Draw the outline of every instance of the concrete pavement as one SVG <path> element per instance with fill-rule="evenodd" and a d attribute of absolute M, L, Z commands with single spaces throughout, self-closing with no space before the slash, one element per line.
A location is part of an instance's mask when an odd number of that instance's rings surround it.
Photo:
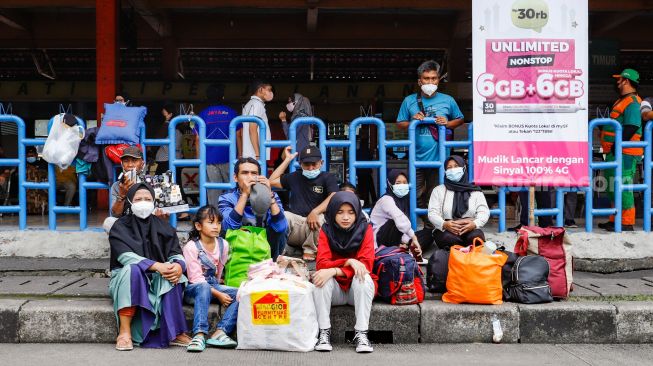
<path fill-rule="evenodd" d="M 392 345 L 376 345 L 373 354 L 356 354 L 352 345 L 336 345 L 333 352 L 327 353 L 312 352 L 308 354 L 264 351 L 248 351 L 208 349 L 202 353 L 190 354 L 182 348 L 175 347 L 163 350 L 149 349 L 136 349 L 130 352 L 117 352 L 108 344 L 20 344 L 14 345 L 0 344 L 0 359 L 4 365 L 59 365 L 72 366 L 105 365 L 109 366 L 118 365 L 158 366 L 165 365 L 205 365 L 209 364 L 232 365 L 309 365 L 313 366 L 354 364 L 358 366 L 371 365 L 471 365 L 494 366 L 527 365 L 531 366 L 548 365 L 607 365 L 649 366 L 653 357 L 653 345 L 555 345 L 459 344 L 438 345 L 434 344 Z"/>

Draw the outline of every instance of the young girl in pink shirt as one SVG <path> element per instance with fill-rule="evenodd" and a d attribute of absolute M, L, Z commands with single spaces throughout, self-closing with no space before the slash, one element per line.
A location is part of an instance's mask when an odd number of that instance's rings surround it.
<path fill-rule="evenodd" d="M 182 250 L 186 262 L 189 284 L 185 290 L 184 299 L 188 304 L 194 304 L 193 339 L 187 348 L 188 352 L 202 352 L 207 345 L 222 348 L 235 348 L 238 344 L 229 335 L 234 331 L 237 323 L 238 304 L 236 297 L 238 289 L 221 284 L 221 277 L 229 252 L 228 242 L 219 236 L 222 220 L 221 214 L 214 206 L 206 205 L 199 209 L 193 221 L 193 228 L 189 234 L 189 240 Z M 224 313 L 214 332 L 209 339 L 204 339 L 209 330 L 208 315 L 208 309 L 212 300 L 218 302 L 225 308 Z"/>

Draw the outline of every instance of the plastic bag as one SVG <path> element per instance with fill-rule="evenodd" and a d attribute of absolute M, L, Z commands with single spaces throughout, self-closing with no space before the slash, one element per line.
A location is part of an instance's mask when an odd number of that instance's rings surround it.
<path fill-rule="evenodd" d="M 43 159 L 49 163 L 57 165 L 62 170 L 67 169 L 76 157 L 79 147 L 81 141 L 84 137 L 85 132 L 83 127 L 78 124 L 72 127 L 70 127 L 63 122 L 63 118 L 64 114 L 57 114 L 53 119 L 52 125 L 45 143 L 42 154 Z"/>
<path fill-rule="evenodd" d="M 233 287 L 239 287 L 241 283 L 247 279 L 249 267 L 250 265 L 259 263 L 271 257 L 270 247 L 267 240 L 266 228 L 247 226 L 243 226 L 239 229 L 231 229 L 227 231 L 225 238 L 229 243 L 230 249 L 229 261 L 225 264 L 225 285 Z"/>
<path fill-rule="evenodd" d="M 442 298 L 443 302 L 452 303 L 493 304 L 502 304 L 502 267 L 507 260 L 507 254 L 498 251 L 494 254 L 487 254 L 483 252 L 483 247 L 481 239 L 476 239 L 467 253 L 465 247 L 457 245 L 451 247 L 448 266 L 448 273 L 446 284 L 447 291 Z"/>
<path fill-rule="evenodd" d="M 312 293 L 315 286 L 294 276 L 281 275 L 280 277 L 264 278 L 259 277 L 242 284 L 238 292 L 239 302 L 237 326 L 238 342 L 238 349 L 257 349 L 306 352 L 313 350 L 317 340 L 317 317 Z"/>

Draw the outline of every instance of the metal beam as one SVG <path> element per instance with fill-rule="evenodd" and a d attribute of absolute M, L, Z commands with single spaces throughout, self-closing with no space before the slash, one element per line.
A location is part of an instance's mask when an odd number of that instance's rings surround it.
<path fill-rule="evenodd" d="M 166 14 L 159 9 L 153 7 L 148 0 L 130 0 L 131 3 L 136 11 L 151 28 L 162 38 L 168 37 L 172 34 L 170 22 Z"/>
<path fill-rule="evenodd" d="M 0 12 L 0 22 L 14 29 L 21 30 L 19 31 L 29 32 L 29 28 L 26 21 L 24 20 L 22 16 L 15 11 L 10 10 L 6 9 L 1 11 Z"/>

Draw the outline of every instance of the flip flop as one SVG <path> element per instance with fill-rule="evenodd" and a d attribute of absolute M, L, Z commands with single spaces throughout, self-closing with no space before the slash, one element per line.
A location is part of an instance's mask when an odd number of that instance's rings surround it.
<path fill-rule="evenodd" d="M 133 343 L 130 337 L 126 336 L 119 336 L 116 340 L 116 344 L 115 349 L 119 351 L 129 351 L 133 350 Z"/>
<path fill-rule="evenodd" d="M 206 346 L 206 342 L 204 336 L 197 335 L 192 338 L 192 339 L 190 343 L 187 347 L 187 352 L 201 352 L 205 350 Z"/>
<path fill-rule="evenodd" d="M 178 338 L 182 335 L 178 335 L 174 340 L 169 343 L 171 345 L 169 346 L 187 347 L 189 346 L 192 340 L 187 335 L 183 334 L 184 335 L 190 339 L 187 341 L 183 341 L 180 339 Z"/>

